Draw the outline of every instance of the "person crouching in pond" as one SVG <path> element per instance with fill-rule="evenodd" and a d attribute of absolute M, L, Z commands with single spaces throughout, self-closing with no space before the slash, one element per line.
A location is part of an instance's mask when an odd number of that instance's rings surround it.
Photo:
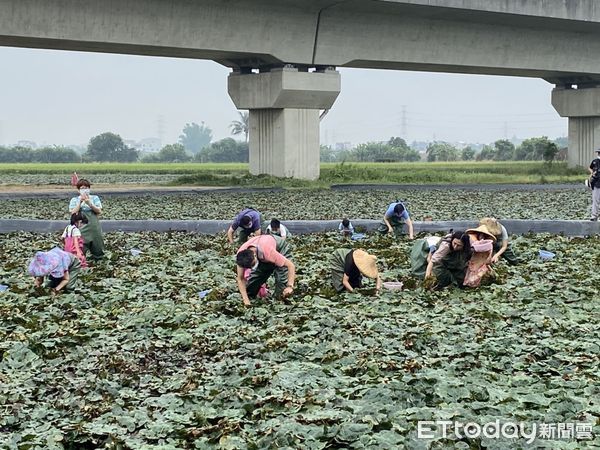
<path fill-rule="evenodd" d="M 256 210 L 252 208 L 246 208 L 237 215 L 230 226 L 227 231 L 227 237 L 229 244 L 234 244 L 234 234 L 237 229 L 241 227 L 238 237 L 238 244 L 240 245 L 246 242 L 252 235 L 257 236 L 261 235 L 262 231 L 261 229 L 262 219 L 262 215 Z"/>
<path fill-rule="evenodd" d="M 64 250 L 74 255 L 79 259 L 82 268 L 89 267 L 88 266 L 84 251 L 84 243 L 80 229 L 80 227 L 88 222 L 86 217 L 80 212 L 71 215 L 70 224 L 64 230 L 61 238 L 64 244 Z"/>
<path fill-rule="evenodd" d="M 46 252 L 37 252 L 28 267 L 28 273 L 35 278 L 34 285 L 38 287 L 42 286 L 44 282 L 44 278 L 49 277 L 45 287 L 50 287 L 55 294 L 63 290 L 72 290 L 78 278 L 81 266 L 79 259 L 74 255 L 58 248 L 54 248 Z"/>
<path fill-rule="evenodd" d="M 488 284 L 494 281 L 497 276 L 491 267 L 491 263 L 493 250 L 493 240 L 489 239 L 481 239 L 471 243 L 472 251 L 472 255 L 469 261 L 464 281 L 464 286 L 475 288 L 480 286 L 481 284 Z"/>
<path fill-rule="evenodd" d="M 72 198 L 69 205 L 70 214 L 76 214 L 81 212 L 87 220 L 87 224 L 81 227 L 81 233 L 84 243 L 84 255 L 89 249 L 94 259 L 99 259 L 103 257 L 105 251 L 101 226 L 98 218 L 102 212 L 102 204 L 98 195 L 91 195 L 91 186 L 89 181 L 85 179 L 80 179 L 77 183 L 77 188 L 79 192 L 78 196 Z"/>
<path fill-rule="evenodd" d="M 363 250 L 358 249 L 354 250 L 350 249 L 336 249 L 330 258 L 331 276 L 331 281 L 334 289 L 338 292 L 346 291 L 353 292 L 355 288 L 362 288 L 362 277 L 364 276 L 376 280 L 376 292 L 378 293 L 381 289 L 382 282 L 378 272 L 376 256 L 370 254 Z"/>
<path fill-rule="evenodd" d="M 351 239 L 354 233 L 354 228 L 352 224 L 348 218 L 343 218 L 339 225 L 338 226 L 338 230 L 341 235 L 343 239 Z"/>
<path fill-rule="evenodd" d="M 408 230 L 409 239 L 414 239 L 414 232 L 413 223 L 407 210 L 402 202 L 398 201 L 390 204 L 385 213 L 382 221 L 378 229 L 380 233 L 384 233 L 394 234 L 397 236 L 401 235 L 403 230 L 403 224 L 406 223 Z"/>
<path fill-rule="evenodd" d="M 471 253 L 471 245 L 469 236 L 466 232 L 460 231 L 456 231 L 451 234 L 446 235 L 442 240 L 427 266 L 425 277 L 427 279 L 433 275 L 435 275 L 437 282 L 434 288 L 437 291 L 454 284 L 462 289 L 467 266 Z"/>
<path fill-rule="evenodd" d="M 442 239 L 441 237 L 435 236 L 430 236 L 423 239 L 419 239 L 413 244 L 410 257 L 411 263 L 411 273 L 418 278 L 424 278 L 429 263 Z"/>
<path fill-rule="evenodd" d="M 283 225 L 277 218 L 273 218 L 268 226 L 267 225 L 266 234 L 282 237 L 282 239 L 287 239 L 285 238 L 291 237 L 291 234 L 285 225 Z"/>
<path fill-rule="evenodd" d="M 285 297 L 293 294 L 295 279 L 295 266 L 291 259 L 291 247 L 287 241 L 278 236 L 269 235 L 265 234 L 251 238 L 238 249 L 236 257 L 236 267 L 238 288 L 244 304 L 250 306 L 250 298 L 256 297 L 262 285 L 266 283 L 270 276 L 274 274 L 275 282 L 275 295 Z M 247 282 L 244 276 L 244 271 L 248 268 L 252 269 Z"/>
<path fill-rule="evenodd" d="M 480 225 L 485 225 L 491 234 L 494 235 L 493 249 L 492 264 L 497 263 L 502 258 L 510 265 L 516 265 L 520 263 L 519 259 L 512 249 L 507 230 L 496 218 L 490 217 L 480 219 Z"/>
<path fill-rule="evenodd" d="M 493 233 L 490 232 L 489 228 L 485 225 L 479 225 L 477 228 L 467 229 L 466 232 L 469 236 L 471 245 L 479 241 L 486 240 L 490 240 L 494 242 L 497 240 Z"/>

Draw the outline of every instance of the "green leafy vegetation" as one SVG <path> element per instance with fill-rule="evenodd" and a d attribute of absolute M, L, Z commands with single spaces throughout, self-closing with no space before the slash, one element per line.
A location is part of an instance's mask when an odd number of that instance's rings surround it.
<path fill-rule="evenodd" d="M 498 419 L 531 422 L 597 422 L 600 413 L 598 380 L 600 331 L 596 289 L 600 283 L 598 238 L 569 238 L 547 235 L 516 237 L 513 247 L 526 262 L 518 267 L 498 266 L 502 282 L 476 290 L 453 290 L 436 293 L 420 290 L 409 276 L 408 256 L 411 243 L 373 234 L 359 244 L 378 256 L 383 280 L 401 280 L 412 288 L 371 297 L 372 285 L 355 294 L 334 295 L 329 288 L 326 255 L 341 244 L 337 235 L 294 236 L 294 256 L 298 269 L 298 287 L 289 302 L 269 298 L 244 309 L 236 291 L 232 251 L 223 237 L 173 233 L 107 234 L 108 258 L 84 275 L 76 291 L 55 297 L 35 288 L 23 270 L 34 251 L 53 247 L 57 236 L 20 233 L 2 237 L 0 282 L 10 288 L 0 294 L 0 447 L 11 449 L 135 449 L 424 448 L 502 449 L 539 448 L 522 443 L 479 439 L 420 441 L 416 439 L 416 421 L 443 419 L 482 423 Z M 554 449 L 588 448 L 590 441 L 557 440 L 540 443 Z M 541 247 L 557 254 L 553 261 L 543 262 L 535 256 Z M 213 289 L 202 301 L 197 291 Z M 130 248 L 141 249 L 141 256 L 131 256 Z"/>
<path fill-rule="evenodd" d="M 133 193 L 126 197 L 101 196 L 104 206 L 103 219 L 232 219 L 235 214 L 247 206 L 255 207 L 269 219 L 274 217 L 284 220 L 311 220 L 352 218 L 381 219 L 388 205 L 397 199 L 404 199 L 413 220 L 420 220 L 429 215 L 435 220 L 472 220 L 478 217 L 492 216 L 507 219 L 587 219 L 590 205 L 590 194 L 582 186 L 580 190 L 571 189 L 543 190 L 480 190 L 442 189 L 420 190 L 416 189 L 392 190 L 288 190 L 249 192 L 212 192 L 162 195 L 158 194 L 137 196 Z M 0 201 L 0 218 L 68 219 L 68 199 L 42 198 L 7 200 Z"/>

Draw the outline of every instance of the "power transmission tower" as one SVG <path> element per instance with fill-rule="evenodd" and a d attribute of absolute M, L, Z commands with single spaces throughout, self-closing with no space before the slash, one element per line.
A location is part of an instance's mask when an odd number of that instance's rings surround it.
<path fill-rule="evenodd" d="M 406 105 L 402 105 L 402 111 L 401 128 L 402 138 L 406 140 L 407 140 L 407 107 Z"/>
<path fill-rule="evenodd" d="M 164 138 L 166 126 L 166 121 L 163 115 L 162 114 L 158 116 L 157 121 L 157 137 L 158 137 L 160 141 L 160 145 L 162 146 L 164 142 Z"/>

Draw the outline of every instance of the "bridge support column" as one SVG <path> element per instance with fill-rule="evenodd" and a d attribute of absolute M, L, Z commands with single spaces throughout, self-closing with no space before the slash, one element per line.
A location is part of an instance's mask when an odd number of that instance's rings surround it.
<path fill-rule="evenodd" d="M 288 177 L 313 180 L 319 178 L 319 160 L 320 152 L 319 129 L 319 110 L 331 108 L 340 91 L 340 73 L 332 69 L 316 72 L 303 72 L 294 67 L 287 66 L 265 72 L 244 74 L 237 72 L 230 74 L 228 80 L 228 92 L 237 108 L 249 110 L 250 172 L 255 175 L 267 174 L 279 177 Z"/>
<path fill-rule="evenodd" d="M 552 90 L 552 104 L 561 117 L 569 117 L 568 138 L 569 142 L 568 155 L 568 163 L 570 167 L 580 166 L 587 167 L 589 163 L 595 156 L 594 150 L 600 148 L 600 87 L 594 87 L 574 89 L 558 87 Z"/>

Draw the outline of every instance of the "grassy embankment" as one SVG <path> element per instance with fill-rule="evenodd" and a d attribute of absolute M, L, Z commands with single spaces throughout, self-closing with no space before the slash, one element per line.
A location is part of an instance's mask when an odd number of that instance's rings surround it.
<path fill-rule="evenodd" d="M 563 162 L 549 164 L 538 161 L 530 162 L 466 162 L 415 163 L 325 163 L 321 165 L 321 178 L 317 181 L 306 181 L 287 179 L 281 179 L 269 176 L 253 176 L 248 174 L 248 164 L 207 164 L 191 163 L 157 164 L 131 163 L 45 164 L 0 164 L 0 180 L 3 175 L 9 175 L 13 178 L 21 174 L 67 174 L 75 171 L 86 176 L 108 174 L 176 174 L 181 176 L 171 184 L 180 185 L 210 185 L 221 186 L 232 185 L 300 187 L 326 187 L 332 184 L 362 183 L 371 184 L 417 184 L 428 183 L 432 184 L 531 183 L 574 183 L 580 181 L 586 175 L 583 169 L 571 169 Z M 101 183 L 99 176 L 96 183 Z"/>

